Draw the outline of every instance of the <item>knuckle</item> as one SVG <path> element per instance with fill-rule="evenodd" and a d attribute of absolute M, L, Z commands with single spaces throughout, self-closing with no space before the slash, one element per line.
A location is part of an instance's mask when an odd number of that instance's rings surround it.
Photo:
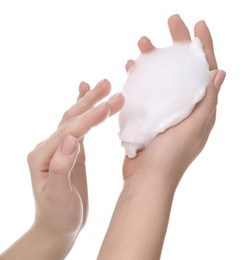
<path fill-rule="evenodd" d="M 33 163 L 31 162 L 34 162 L 36 157 L 36 150 L 35 149 L 33 150 L 32 151 L 28 153 L 27 158 L 26 158 L 29 165 Z"/>
<path fill-rule="evenodd" d="M 62 163 L 54 158 L 52 158 L 49 166 L 49 172 L 54 174 L 55 175 L 61 175 L 62 172 L 64 172 L 64 168 L 65 168 Z"/>
<path fill-rule="evenodd" d="M 217 104 L 218 104 L 218 100 L 217 96 L 211 96 L 208 104 L 208 109 L 209 109 L 212 114 L 216 108 Z"/>
<path fill-rule="evenodd" d="M 94 102 L 93 101 L 93 94 L 91 91 L 88 95 L 88 92 L 84 98 L 84 101 L 82 106 L 86 109 L 84 110 L 90 109 L 88 108 L 92 107 Z"/>
<path fill-rule="evenodd" d="M 38 143 L 33 150 L 28 153 L 26 159 L 29 165 L 30 164 L 34 162 L 38 160 L 37 159 L 39 158 L 39 153 L 40 149 L 43 145 L 45 141 L 41 141 L 43 142 Z"/>
<path fill-rule="evenodd" d="M 97 93 L 96 93 L 95 89 L 90 90 L 86 95 L 85 95 L 83 100 L 84 102 L 84 106 L 88 108 L 92 107 L 94 105 L 96 96 Z"/>
<path fill-rule="evenodd" d="M 69 109 L 65 111 L 63 115 L 63 120 L 66 120 L 71 117 L 71 109 Z"/>

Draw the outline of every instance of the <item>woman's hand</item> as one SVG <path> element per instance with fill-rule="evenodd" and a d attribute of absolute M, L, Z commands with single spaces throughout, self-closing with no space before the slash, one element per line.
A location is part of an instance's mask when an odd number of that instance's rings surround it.
<path fill-rule="evenodd" d="M 123 104 L 123 99 L 122 95 L 111 97 L 108 101 L 101 104 L 96 107 L 94 105 L 108 95 L 110 91 L 110 84 L 106 79 L 97 85 L 93 90 L 89 91 L 89 86 L 85 83 L 80 84 L 80 95 L 76 104 L 71 107 L 65 114 L 56 132 L 51 136 L 35 148 L 28 156 L 28 161 L 30 169 L 36 205 L 36 216 L 35 225 L 43 227 L 50 233 L 75 235 L 79 232 L 85 221 L 87 212 L 87 188 L 84 163 L 85 157 L 82 142 L 84 136 L 91 128 L 99 124 L 109 116 L 119 111 Z"/>
<path fill-rule="evenodd" d="M 119 94 L 112 97 L 107 101 L 95 107 L 96 103 L 100 101 L 110 93 L 110 84 L 106 79 L 100 82 L 92 91 L 87 83 L 81 83 L 80 88 L 80 93 L 77 102 L 70 109 L 66 111 L 62 119 L 56 132 L 43 142 L 38 145 L 28 156 L 28 162 L 30 170 L 36 209 L 35 221 L 31 228 L 23 236 L 1 255 L 1 259 L 37 259 L 35 260 L 45 259 L 49 260 L 64 259 L 73 245 L 76 238 L 86 220 L 88 204 L 86 175 L 85 168 L 85 156 L 82 142 L 85 135 L 91 128 L 99 124 L 108 117 L 118 112 L 122 107 L 124 100 L 123 96 Z"/>
<path fill-rule="evenodd" d="M 216 108 L 219 90 L 225 78 L 225 71 L 217 71 L 217 64 L 214 52 L 212 38 L 208 28 L 204 21 L 200 21 L 195 25 L 194 32 L 196 37 L 200 38 L 203 45 L 207 60 L 211 71 L 209 84 L 204 98 L 195 108 L 189 117 L 177 125 L 158 135 L 148 147 L 144 150 L 134 159 L 125 158 L 124 163 L 123 171 L 125 179 L 134 174 L 157 174 L 162 175 L 171 172 L 170 180 L 176 186 L 186 169 L 202 150 L 206 143 L 210 133 L 214 125 L 216 116 Z M 174 15 L 169 18 L 168 25 L 173 41 L 190 41 L 191 39 L 189 31 L 179 15 Z M 149 52 L 155 48 L 148 38 L 142 37 L 138 44 L 142 53 Z M 127 71 L 135 63 L 131 59 L 126 66 Z"/>
<path fill-rule="evenodd" d="M 217 99 L 220 86 L 224 80 L 225 72 L 217 70 L 211 35 L 204 21 L 202 21 L 195 24 L 195 35 L 201 39 L 210 67 L 211 73 L 210 82 L 205 97 L 195 108 L 191 115 L 179 124 L 158 135 L 146 149 L 139 153 L 137 157 L 133 159 L 125 158 L 123 168 L 124 180 L 124 185 L 118 201 L 106 235 L 99 253 L 98 260 L 128 259 L 145 260 L 160 259 L 162 249 L 167 228 L 172 204 L 176 188 L 185 170 L 203 148 L 213 127 L 215 120 Z M 189 31 L 181 19 L 177 14 L 169 18 L 169 26 L 170 32 L 174 41 L 190 41 L 190 36 Z M 139 42 L 139 47 L 142 52 L 149 52 L 155 48 L 147 37 L 143 37 Z M 135 63 L 131 59 L 126 66 L 127 71 Z"/>

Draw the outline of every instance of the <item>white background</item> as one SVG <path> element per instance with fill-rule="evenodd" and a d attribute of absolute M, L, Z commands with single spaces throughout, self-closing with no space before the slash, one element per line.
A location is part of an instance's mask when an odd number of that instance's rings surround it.
<path fill-rule="evenodd" d="M 0 181 L 0 251 L 2 251 L 27 230 L 32 223 L 34 214 L 33 198 L 26 156 L 31 149 L 54 131 L 63 113 L 74 101 L 78 93 L 78 84 L 83 80 L 88 82 L 93 86 L 104 77 L 111 81 L 113 88 L 112 93 L 120 91 L 126 78 L 124 67 L 127 59 L 139 56 L 137 42 L 141 35 L 147 35 L 157 47 L 165 47 L 171 43 L 166 21 L 171 14 L 179 13 L 191 30 L 197 20 L 205 19 L 213 35 L 219 67 L 227 71 L 227 77 L 220 94 L 217 122 L 204 151 L 190 167 L 181 182 L 176 193 L 166 240 L 163 250 L 162 259 L 222 260 L 250 259 L 250 198 L 249 133 L 250 93 L 249 74 L 250 18 L 247 0 L 228 1 L 148 0 L 140 1 L 132 0 L 120 1 L 110 0 L 68 1 L 0 0 L 0 109 L 1 127 L 0 158 L 1 162 Z M 119 143 L 117 117 L 114 117 L 92 131 L 86 138 L 87 161 L 90 201 L 90 211 L 88 222 L 67 259 L 95 259 L 122 186 L 121 166 L 124 152 Z"/>

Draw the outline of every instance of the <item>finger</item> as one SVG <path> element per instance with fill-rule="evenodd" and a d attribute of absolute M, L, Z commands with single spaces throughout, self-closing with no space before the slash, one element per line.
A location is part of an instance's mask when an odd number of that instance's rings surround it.
<path fill-rule="evenodd" d="M 79 100 L 86 95 L 86 93 L 90 91 L 90 86 L 89 84 L 85 82 L 81 82 L 79 86 L 79 94 L 77 100 L 77 101 Z M 80 140 L 80 142 L 83 142 L 83 140 Z"/>
<path fill-rule="evenodd" d="M 120 111 L 123 106 L 125 101 L 124 96 L 120 93 L 113 95 L 108 101 L 108 102 L 110 109 L 110 115 L 108 116 L 111 116 Z"/>
<path fill-rule="evenodd" d="M 90 91 L 90 86 L 89 84 L 85 82 L 81 82 L 79 86 L 79 95 L 77 99 L 78 100 L 84 96 L 85 96 L 88 91 Z"/>
<path fill-rule="evenodd" d="M 155 49 L 154 45 L 151 42 L 146 36 L 143 36 L 143 38 L 142 36 L 138 42 L 138 46 L 141 52 L 142 53 L 146 53 L 151 51 Z"/>
<path fill-rule="evenodd" d="M 72 106 L 71 108 L 66 111 L 60 124 L 61 125 L 68 121 L 74 117 L 84 113 L 94 106 L 94 105 L 105 97 L 110 93 L 111 87 L 110 83 L 108 80 L 104 80 L 100 82 L 99 82 L 96 87 L 92 90 L 87 92 L 83 97 L 79 99 L 77 103 Z"/>
<path fill-rule="evenodd" d="M 58 198 L 62 198 L 64 194 L 71 191 L 70 172 L 74 165 L 77 155 L 79 151 L 79 144 L 78 139 L 70 135 L 67 135 L 57 149 L 51 160 L 49 164 L 49 172 L 47 184 L 44 191 L 54 199 Z"/>
<path fill-rule="evenodd" d="M 215 124 L 216 118 L 216 108 L 213 113 L 211 115 L 204 132 L 203 137 L 204 147 L 206 143 L 210 134 L 210 133 L 212 130 Z"/>
<path fill-rule="evenodd" d="M 210 80 L 207 88 L 205 96 L 202 101 L 198 104 L 194 111 L 194 116 L 197 117 L 196 123 L 197 121 L 201 128 L 206 128 L 209 123 L 210 119 L 216 114 L 214 114 L 217 106 L 219 90 L 224 80 L 226 75 L 225 71 L 220 70 L 222 71 L 212 71 L 210 76 Z M 213 126 L 213 124 L 211 124 L 211 129 Z"/>
<path fill-rule="evenodd" d="M 84 82 L 81 82 L 79 86 L 79 94 L 77 98 L 77 101 L 78 101 L 83 97 L 87 94 L 86 93 L 90 91 L 90 87 L 88 83 Z M 59 126 L 63 124 L 68 120 L 70 119 L 71 115 L 68 115 L 71 113 L 67 113 L 71 110 L 69 108 L 69 110 L 64 113 L 66 114 L 64 114 L 62 119 L 59 124 Z M 75 107 L 75 105 L 71 107 L 71 108 Z M 77 104 L 77 102 L 75 103 Z M 72 116 L 74 116 L 73 114 Z"/>
<path fill-rule="evenodd" d="M 171 16 L 168 20 L 168 25 L 171 36 L 174 42 L 183 41 L 190 41 L 191 39 L 189 31 L 187 27 L 181 18 L 178 14 Z"/>
<path fill-rule="evenodd" d="M 197 37 L 201 40 L 207 60 L 209 64 L 210 70 L 214 70 L 217 69 L 217 64 L 214 51 L 213 42 L 210 31 L 209 30 L 205 22 L 206 21 L 200 21 L 197 23 L 196 24 L 194 29 L 195 37 Z"/>
<path fill-rule="evenodd" d="M 127 72 L 135 65 L 135 61 L 133 60 L 128 60 L 125 66 L 125 68 Z"/>
<path fill-rule="evenodd" d="M 93 127 L 99 124 L 103 121 L 109 116 L 110 112 L 110 108 L 107 102 L 105 102 L 85 113 L 75 117 L 67 123 L 58 128 L 56 132 L 47 139 L 37 148 L 32 152 L 33 156 L 32 157 L 36 159 L 36 164 L 32 166 L 34 166 L 37 170 L 46 172 L 48 162 L 55 152 L 61 141 L 65 136 L 70 135 L 74 136 L 78 139 L 80 139 Z"/>
<path fill-rule="evenodd" d="M 67 124 L 59 128 L 53 136 L 53 137 L 56 136 L 55 140 L 56 139 L 60 139 L 59 140 L 64 136 L 68 135 L 72 135 L 79 139 L 83 137 L 91 128 L 99 124 L 103 121 L 109 116 L 110 112 L 110 108 L 107 102 L 103 102 L 103 103 L 92 109 L 74 118 Z"/>

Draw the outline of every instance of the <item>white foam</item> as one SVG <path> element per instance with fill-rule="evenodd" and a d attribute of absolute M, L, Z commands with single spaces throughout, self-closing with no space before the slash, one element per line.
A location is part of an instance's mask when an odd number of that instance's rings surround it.
<path fill-rule="evenodd" d="M 134 66 L 130 69 L 129 74 L 122 91 L 125 98 L 125 104 L 119 116 L 119 124 L 120 128 L 119 137 L 127 155 L 131 158 L 136 157 L 138 151 L 146 148 L 155 136 L 186 118 L 192 111 L 196 103 L 200 101 L 204 96 L 208 82 L 209 76 L 209 68 L 202 45 L 199 39 L 195 38 L 192 42 L 177 42 L 166 48 L 156 49 L 148 53 L 142 54 L 138 57 Z"/>

